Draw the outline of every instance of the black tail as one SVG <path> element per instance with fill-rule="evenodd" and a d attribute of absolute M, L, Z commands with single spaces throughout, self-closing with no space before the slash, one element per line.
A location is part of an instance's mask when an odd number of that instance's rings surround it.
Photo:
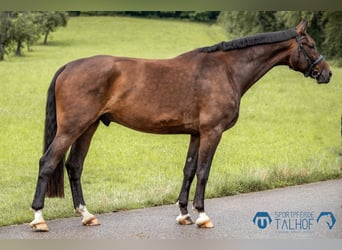
<path fill-rule="evenodd" d="M 45 153 L 54 139 L 56 134 L 57 128 L 56 106 L 55 93 L 55 87 L 57 78 L 62 72 L 65 69 L 66 65 L 58 70 L 55 74 L 52 80 L 47 94 L 46 111 L 45 125 L 44 138 L 44 144 L 43 153 Z M 65 155 L 62 159 L 58 164 L 55 170 L 48 183 L 46 195 L 49 197 L 64 197 L 64 167 Z"/>

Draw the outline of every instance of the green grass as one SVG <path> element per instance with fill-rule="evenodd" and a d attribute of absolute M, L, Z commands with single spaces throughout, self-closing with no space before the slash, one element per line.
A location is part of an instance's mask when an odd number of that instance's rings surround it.
<path fill-rule="evenodd" d="M 0 226 L 32 221 L 31 205 L 38 171 L 38 162 L 42 152 L 43 128 L 46 93 L 50 80 L 57 69 L 68 61 L 97 54 L 107 54 L 151 58 L 169 58 L 197 47 L 213 44 L 226 39 L 219 27 L 187 22 L 111 17 L 82 17 L 71 18 L 67 28 L 54 32 L 49 46 L 35 45 L 33 54 L 26 52 L 23 58 L 8 57 L 5 62 L 0 62 L 0 216 Z M 270 72 L 243 97 L 239 121 L 235 127 L 225 133 L 215 156 L 206 194 L 208 198 L 341 177 L 341 167 L 340 154 L 342 154 L 340 124 L 342 105 L 341 68 L 333 67 L 333 78 L 330 84 L 321 86 L 286 67 L 277 67 Z M 136 132 L 113 123 L 109 128 L 101 125 L 95 135 L 85 163 L 83 178 L 83 189 L 88 208 L 96 213 L 173 203 L 176 199 L 182 182 L 182 170 L 190 136 L 178 135 L 153 135 Z M 69 186 L 66 182 L 66 199 L 47 199 L 45 213 L 46 219 L 74 216 Z"/>

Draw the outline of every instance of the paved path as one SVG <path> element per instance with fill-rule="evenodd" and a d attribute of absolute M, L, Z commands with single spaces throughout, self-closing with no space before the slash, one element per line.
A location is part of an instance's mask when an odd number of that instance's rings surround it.
<path fill-rule="evenodd" d="M 48 221 L 50 232 L 44 233 L 32 232 L 27 224 L 0 228 L 0 239 L 113 239 L 219 239 L 274 238 L 342 238 L 342 179 L 290 187 L 221 198 L 206 200 L 206 210 L 215 225 L 214 229 L 199 229 L 195 225 L 181 226 L 175 223 L 175 219 L 178 214 L 178 208 L 173 205 L 103 214 L 97 216 L 102 225 L 95 227 L 86 227 L 81 225 L 81 218 L 78 217 Z M 253 219 L 257 212 L 268 212 L 272 220 L 271 224 L 265 224 L 263 218 L 257 218 L 254 225 Z M 331 212 L 337 220 L 331 230 L 326 222 L 332 225 L 331 216 L 322 216 L 317 223 L 317 219 L 322 212 Z M 261 227 L 266 226 L 263 230 L 256 225 L 259 220 Z M 193 215 L 194 220 L 197 215 Z"/>

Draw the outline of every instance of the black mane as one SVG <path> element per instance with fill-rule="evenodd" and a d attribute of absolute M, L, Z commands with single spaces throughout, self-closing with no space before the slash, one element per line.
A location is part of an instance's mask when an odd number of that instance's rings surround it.
<path fill-rule="evenodd" d="M 283 31 L 263 33 L 257 34 L 253 36 L 249 36 L 241 38 L 226 42 L 223 42 L 210 46 L 199 48 L 199 51 L 208 53 L 218 51 L 227 51 L 236 49 L 240 49 L 248 47 L 257 45 L 274 43 L 288 40 L 297 36 L 297 33 L 295 29 L 290 29 Z"/>

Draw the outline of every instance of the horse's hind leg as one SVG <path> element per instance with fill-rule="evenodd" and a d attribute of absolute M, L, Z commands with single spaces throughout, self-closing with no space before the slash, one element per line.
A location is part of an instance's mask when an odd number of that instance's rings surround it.
<path fill-rule="evenodd" d="M 82 221 L 83 225 L 93 226 L 101 224 L 99 222 L 93 214 L 89 213 L 87 209 L 84 201 L 82 189 L 81 184 L 81 176 L 83 168 L 83 164 L 89 148 L 92 137 L 98 127 L 99 121 L 97 121 L 89 127 L 76 141 L 72 146 L 68 159 L 66 163 L 66 167 L 70 183 L 71 190 L 72 194 L 75 211 L 81 214 L 83 218 Z"/>
<path fill-rule="evenodd" d="M 39 173 L 34 197 L 32 205 L 32 208 L 34 212 L 35 218 L 30 224 L 31 228 L 36 231 L 48 231 L 48 228 L 43 217 L 42 212 L 44 205 L 45 194 L 47 189 L 49 179 L 51 177 L 60 161 L 62 160 L 66 152 L 72 143 L 73 137 L 69 135 L 65 134 L 58 134 L 42 157 L 39 162 Z"/>

